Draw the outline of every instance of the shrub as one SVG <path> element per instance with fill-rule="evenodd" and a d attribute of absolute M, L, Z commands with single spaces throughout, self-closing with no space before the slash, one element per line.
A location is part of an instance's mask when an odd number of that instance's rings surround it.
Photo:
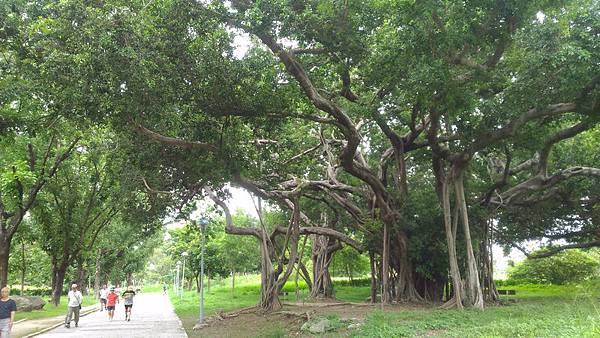
<path fill-rule="evenodd" d="M 562 284 L 581 281 L 592 277 L 597 274 L 600 264 L 593 256 L 580 250 L 567 250 L 550 257 L 535 259 L 528 259 L 518 264 L 509 271 L 509 278 L 522 283 L 543 283 Z"/>

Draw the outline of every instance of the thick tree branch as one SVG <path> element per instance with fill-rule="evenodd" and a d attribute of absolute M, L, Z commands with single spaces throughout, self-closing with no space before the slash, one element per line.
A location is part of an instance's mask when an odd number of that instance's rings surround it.
<path fill-rule="evenodd" d="M 480 135 L 463 153 L 469 160 L 474 153 L 489 146 L 501 140 L 514 135 L 521 127 L 530 121 L 544 117 L 559 115 L 567 112 L 571 112 L 577 110 L 577 105 L 574 103 L 560 103 L 556 104 L 552 104 L 541 108 L 533 108 L 511 121 L 501 128 L 494 131 L 487 132 Z"/>
<path fill-rule="evenodd" d="M 300 227 L 300 235 L 307 235 L 309 234 L 326 236 L 334 238 L 351 246 L 357 250 L 357 251 L 362 252 L 362 244 L 346 235 L 342 233 L 330 228 L 320 227 Z M 279 234 L 285 234 L 289 228 L 279 226 L 274 231 Z"/>
<path fill-rule="evenodd" d="M 600 240 L 595 240 L 595 241 L 580 243 L 569 244 L 556 247 L 551 247 L 544 251 L 537 254 L 532 254 L 528 252 L 523 248 L 515 244 L 511 245 L 516 248 L 520 251 L 529 259 L 538 259 L 552 256 L 562 251 L 569 249 L 581 248 L 585 248 L 600 247 Z"/>
<path fill-rule="evenodd" d="M 539 174 L 543 175 L 547 175 L 548 158 L 553 145 L 565 139 L 573 137 L 590 128 L 592 125 L 586 122 L 581 122 L 576 125 L 569 128 L 564 129 L 558 132 L 546 140 L 542 149 L 540 152 L 539 161 Z"/>
<path fill-rule="evenodd" d="M 148 138 L 159 142 L 167 145 L 179 147 L 185 149 L 198 149 L 213 152 L 215 152 L 219 149 L 213 144 L 200 142 L 181 140 L 183 139 L 174 138 L 162 135 L 156 132 L 150 130 L 141 125 L 131 118 L 130 117 L 129 121 L 137 131 Z"/>

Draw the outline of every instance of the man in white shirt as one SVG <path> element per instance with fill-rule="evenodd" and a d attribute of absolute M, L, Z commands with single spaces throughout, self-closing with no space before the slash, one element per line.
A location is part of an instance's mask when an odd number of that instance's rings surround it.
<path fill-rule="evenodd" d="M 81 306 L 83 299 L 81 292 L 77 290 L 77 284 L 72 284 L 71 289 L 68 294 L 68 305 L 67 303 L 68 310 L 67 315 L 65 321 L 65 327 L 70 328 L 71 319 L 74 313 L 75 327 L 78 327 L 79 316 L 80 312 Z"/>
<path fill-rule="evenodd" d="M 100 311 L 102 311 L 105 309 L 107 301 L 108 290 L 106 285 L 102 285 L 104 286 L 100 289 L 99 295 L 100 301 Z"/>

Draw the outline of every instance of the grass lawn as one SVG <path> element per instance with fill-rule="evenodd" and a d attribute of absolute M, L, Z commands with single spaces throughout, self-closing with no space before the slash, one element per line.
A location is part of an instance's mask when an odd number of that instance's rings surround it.
<path fill-rule="evenodd" d="M 67 310 L 67 305 L 66 298 L 64 295 L 61 299 L 61 303 L 57 306 L 55 306 L 49 303 L 46 304 L 43 309 L 39 310 L 35 310 L 30 312 L 17 312 L 15 315 L 15 320 L 28 319 L 37 319 L 53 317 L 61 315 L 65 315 Z M 83 306 L 92 305 L 98 301 L 92 296 L 84 296 Z"/>
<path fill-rule="evenodd" d="M 524 285 L 505 287 L 517 290 L 517 296 L 503 296 L 503 305 L 488 305 L 484 311 L 470 310 L 438 310 L 436 305 L 418 306 L 392 305 L 380 310 L 375 307 L 364 307 L 364 321 L 359 329 L 347 330 L 343 324 L 340 330 L 327 332 L 323 337 L 581 337 L 600 337 L 600 281 L 591 281 L 578 285 Z M 226 311 L 256 305 L 259 299 L 259 281 L 255 275 L 244 279 L 237 278 L 235 292 L 232 292 L 227 280 L 218 285 L 212 287 L 210 293 L 205 294 L 205 316 L 210 316 L 220 309 Z M 301 323 L 283 320 L 280 316 L 265 319 L 266 325 L 262 324 L 248 329 L 245 335 L 252 337 L 279 337 L 292 336 L 311 337 L 298 331 Z M 170 289 L 171 299 L 190 337 L 207 336 L 191 330 L 199 315 L 199 298 L 197 293 L 193 291 L 185 293 L 183 301 L 174 295 Z M 369 296 L 369 287 L 344 286 L 336 286 L 336 297 L 340 300 L 362 303 Z M 232 330 L 240 329 L 224 321 L 213 325 L 223 325 L 222 332 L 215 333 L 215 327 L 209 336 L 232 336 Z M 287 283 L 285 290 L 292 291 L 282 300 L 295 301 L 293 283 Z M 343 315 L 331 308 L 331 313 L 323 313 L 330 318 L 338 318 Z M 306 285 L 301 285 L 302 297 L 307 295 Z M 256 321 L 264 320 L 257 316 Z M 245 325 L 252 321 L 247 319 Z"/>
<path fill-rule="evenodd" d="M 507 287 L 518 291 L 516 296 L 501 296 L 505 299 L 515 299 L 514 303 L 507 301 L 507 305 L 489 306 L 483 311 L 471 310 L 445 310 L 431 309 L 396 311 L 375 311 L 369 315 L 361 329 L 350 336 L 357 337 L 406 337 L 417 336 L 450 337 L 600 337 L 600 305 L 597 298 L 600 290 L 600 282 L 596 281 L 578 285 L 561 286 L 551 285 L 527 285 Z"/>

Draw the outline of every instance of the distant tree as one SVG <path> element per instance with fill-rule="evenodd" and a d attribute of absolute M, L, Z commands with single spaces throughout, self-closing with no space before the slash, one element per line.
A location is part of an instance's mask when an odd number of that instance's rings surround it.
<path fill-rule="evenodd" d="M 555 255 L 548 257 L 536 259 L 527 259 L 522 262 L 517 264 L 509 270 L 509 278 L 521 281 L 535 283 L 543 283 L 562 284 L 581 281 L 599 274 L 600 263 L 596 257 L 584 251 L 575 249 L 573 250 L 567 250 Z"/>
<path fill-rule="evenodd" d="M 363 276 L 369 272 L 369 259 L 365 255 L 361 254 L 354 249 L 348 246 L 347 246 L 336 253 L 333 262 L 333 270 L 336 276 L 347 276 L 351 281 L 356 277 Z"/>

